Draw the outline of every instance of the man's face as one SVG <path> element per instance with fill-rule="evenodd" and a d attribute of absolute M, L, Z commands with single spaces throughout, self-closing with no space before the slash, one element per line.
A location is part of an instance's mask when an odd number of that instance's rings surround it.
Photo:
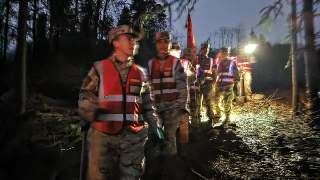
<path fill-rule="evenodd" d="M 118 53 L 122 53 L 128 56 L 132 56 L 133 54 L 134 49 L 135 41 L 132 36 L 131 34 L 123 34 L 119 35 L 118 39 L 114 41 L 117 41 L 114 45 L 116 49 L 116 54 Z"/>
<path fill-rule="evenodd" d="M 172 43 L 168 40 L 159 40 L 156 42 L 156 47 L 159 55 L 160 54 L 165 54 L 169 52 L 170 43 Z"/>
<path fill-rule="evenodd" d="M 204 56 L 207 56 L 208 52 L 208 48 L 203 47 L 203 48 L 200 49 L 200 54 Z"/>
<path fill-rule="evenodd" d="M 193 55 L 191 54 L 185 54 L 185 59 L 188 59 L 186 60 L 192 61 L 193 59 Z"/>
<path fill-rule="evenodd" d="M 222 59 L 226 59 L 228 55 L 228 52 L 221 52 L 221 57 Z"/>

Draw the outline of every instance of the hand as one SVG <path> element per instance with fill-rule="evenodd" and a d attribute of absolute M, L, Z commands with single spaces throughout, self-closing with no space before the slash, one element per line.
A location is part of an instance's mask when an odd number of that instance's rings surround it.
<path fill-rule="evenodd" d="M 81 132 L 86 131 L 88 131 L 90 126 L 90 123 L 89 122 L 84 120 L 80 120 L 79 125 L 81 129 Z"/>

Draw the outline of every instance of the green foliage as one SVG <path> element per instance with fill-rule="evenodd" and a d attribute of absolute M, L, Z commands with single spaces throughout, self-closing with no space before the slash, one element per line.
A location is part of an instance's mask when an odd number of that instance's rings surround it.
<path fill-rule="evenodd" d="M 264 12 L 261 18 L 261 21 L 257 24 L 258 26 L 261 25 L 265 24 L 267 26 L 268 30 L 272 29 L 273 28 L 269 26 L 273 24 L 270 23 L 270 16 L 271 12 L 274 12 L 274 19 L 276 19 L 279 14 L 283 14 L 282 11 L 282 0 L 278 0 L 278 1 L 273 4 L 273 5 L 265 7 L 260 11 L 260 13 Z"/>

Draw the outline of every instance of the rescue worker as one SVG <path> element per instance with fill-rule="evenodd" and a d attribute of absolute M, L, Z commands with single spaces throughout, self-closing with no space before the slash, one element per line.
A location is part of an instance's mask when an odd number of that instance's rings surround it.
<path fill-rule="evenodd" d="M 213 91 L 213 86 L 216 75 L 216 66 L 213 59 L 209 57 L 208 56 L 210 45 L 205 43 L 202 43 L 201 46 L 199 60 L 201 70 L 204 72 L 205 76 L 205 81 L 204 83 L 200 85 L 200 91 L 202 95 L 203 93 L 203 98 L 205 101 L 205 102 L 207 109 L 207 115 L 210 121 L 212 121 L 214 117 L 213 107 L 212 102 L 213 94 L 212 89 Z"/>
<path fill-rule="evenodd" d="M 92 67 L 84 81 L 80 91 L 78 105 L 80 118 L 90 123 L 89 129 L 87 133 L 85 155 L 82 159 L 87 161 L 82 163 L 83 169 L 85 175 L 81 174 L 81 179 L 92 180 L 107 180 L 111 179 L 128 180 L 134 180 L 139 179 L 144 167 L 144 145 L 147 138 L 147 131 L 144 125 L 144 120 L 147 120 L 150 128 L 161 138 L 163 138 L 161 127 L 158 118 L 155 113 L 155 109 L 150 94 L 150 90 L 147 77 L 147 71 L 129 60 L 133 54 L 135 39 L 138 35 L 128 25 L 122 25 L 109 30 L 109 41 L 112 46 L 114 54 L 109 58 L 105 60 L 94 62 Z"/>
<path fill-rule="evenodd" d="M 190 100 L 189 105 L 190 109 L 191 123 L 192 127 L 194 127 L 195 134 L 197 130 L 197 129 L 200 125 L 200 109 L 202 102 L 202 96 L 200 92 L 200 84 L 204 83 L 205 78 L 204 74 L 200 69 L 199 61 L 197 57 L 196 52 L 191 48 L 187 48 L 185 49 L 184 50 L 184 58 L 187 59 L 194 69 L 196 69 L 195 74 L 197 75 L 197 79 L 188 82 L 189 84 L 189 94 Z"/>
<path fill-rule="evenodd" d="M 216 55 L 216 57 L 214 61 L 214 62 L 216 66 L 219 62 L 220 64 L 221 59 L 221 55 L 220 50 L 219 50 Z"/>
<path fill-rule="evenodd" d="M 242 92 L 244 92 L 245 97 L 247 101 L 253 100 L 252 99 L 251 97 L 252 93 L 251 87 L 252 81 L 252 77 L 251 66 L 247 58 L 240 55 L 235 57 L 236 63 L 239 71 L 240 77 L 243 80 L 244 86 L 241 86 L 241 80 L 238 84 L 237 82 L 237 92 L 238 96 L 242 96 L 242 94 L 240 94 L 241 90 L 240 92 L 241 87 L 243 87 Z"/>
<path fill-rule="evenodd" d="M 217 65 L 217 76 L 214 88 L 214 97 L 213 101 L 215 113 L 218 114 L 221 112 L 219 105 L 220 104 L 223 106 L 222 115 L 220 119 L 219 120 L 220 122 L 216 124 L 213 122 L 212 126 L 215 127 L 220 127 L 225 124 L 230 122 L 230 116 L 232 104 L 232 102 L 234 98 L 233 88 L 235 83 L 239 82 L 240 79 L 238 70 L 235 61 L 227 58 L 228 54 L 228 52 L 227 48 L 222 47 L 220 50 L 221 59 L 223 59 Z"/>
<path fill-rule="evenodd" d="M 194 84 L 197 79 L 197 74 L 194 68 L 188 59 L 179 58 L 181 57 L 181 53 L 180 44 L 178 43 L 172 43 L 172 46 L 170 50 L 170 55 L 174 56 L 181 59 L 180 60 L 181 62 L 185 72 L 187 75 L 187 86 L 188 86 L 187 90 L 189 91 L 190 87 L 190 84 Z M 189 122 L 189 116 L 182 116 L 180 120 L 181 120 L 180 125 L 180 140 L 181 144 L 184 144 L 189 142 L 189 126 L 188 128 Z M 190 93 L 188 93 L 188 98 L 187 108 L 190 109 Z"/>
<path fill-rule="evenodd" d="M 169 55 L 169 51 L 171 47 L 171 42 L 172 38 L 171 33 L 166 31 L 156 33 L 156 47 L 158 52 L 157 56 L 152 59 L 148 62 L 149 73 L 153 88 L 152 95 L 154 99 L 157 110 L 158 116 L 162 119 L 164 128 L 164 140 L 163 145 L 160 150 L 161 155 L 177 155 L 176 138 L 175 134 L 180 122 L 180 118 L 185 118 L 184 116 L 188 117 L 188 111 L 186 106 L 187 102 L 187 89 L 186 74 L 181 64 L 180 60 L 176 57 Z"/>

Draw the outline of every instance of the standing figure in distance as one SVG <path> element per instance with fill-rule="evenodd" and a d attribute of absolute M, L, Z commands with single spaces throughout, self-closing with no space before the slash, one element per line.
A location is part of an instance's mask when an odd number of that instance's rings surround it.
<path fill-rule="evenodd" d="M 239 82 L 240 79 L 238 70 L 234 60 L 231 60 L 227 58 L 228 54 L 228 52 L 227 48 L 222 47 L 220 50 L 221 56 L 221 60 L 219 64 L 217 64 L 217 75 L 216 82 L 214 88 L 214 106 L 215 112 L 221 113 L 220 112 L 219 104 L 223 105 L 222 115 L 219 121 L 221 121 L 220 122 L 216 124 L 212 123 L 213 127 L 220 127 L 224 124 L 230 122 L 230 116 L 232 104 L 232 102 L 234 98 L 233 88 L 235 83 Z"/>
<path fill-rule="evenodd" d="M 247 58 L 242 55 L 238 55 L 240 56 L 236 56 L 235 58 L 240 75 L 240 78 L 243 79 L 243 84 L 241 85 L 240 83 L 242 82 L 241 80 L 238 84 L 237 82 L 237 94 L 238 96 L 242 96 L 243 95 L 239 93 L 242 92 L 243 91 L 247 101 L 249 101 L 253 99 L 251 98 L 252 92 L 251 86 L 252 82 L 252 78 L 251 65 L 248 60 Z M 240 88 L 243 88 L 242 91 L 241 90 L 240 92 Z"/>
<path fill-rule="evenodd" d="M 185 72 L 187 75 L 187 83 L 188 87 L 187 89 L 189 92 L 190 84 L 191 84 L 195 82 L 197 78 L 197 75 L 195 70 L 190 62 L 186 59 L 180 58 L 181 57 L 181 53 L 180 44 L 178 43 L 172 43 L 172 46 L 170 50 L 170 55 L 174 56 L 180 59 L 181 62 Z M 182 145 L 181 147 L 183 147 L 183 144 L 185 144 L 189 142 L 189 116 L 183 116 L 181 117 L 180 128 L 180 141 Z M 190 109 L 190 93 L 188 93 L 187 108 Z"/>
<path fill-rule="evenodd" d="M 205 43 L 204 42 L 201 46 L 199 60 L 200 67 L 203 72 L 204 72 L 205 76 L 205 81 L 204 83 L 200 85 L 200 91 L 202 95 L 203 93 L 203 98 L 205 102 L 207 109 L 207 115 L 210 121 L 212 121 L 214 117 L 213 106 L 212 102 L 213 96 L 213 85 L 215 81 L 216 75 L 216 67 L 213 59 L 209 57 L 208 56 L 210 45 Z"/>
<path fill-rule="evenodd" d="M 193 80 L 194 81 L 189 81 L 189 88 L 190 94 L 189 92 L 190 98 L 190 107 L 191 123 L 191 127 L 192 125 L 194 132 L 192 133 L 196 133 L 197 129 L 200 125 L 200 109 L 202 102 L 202 95 L 200 92 L 200 84 L 203 84 L 205 79 L 204 73 L 200 70 L 199 60 L 198 59 L 195 51 L 191 48 L 188 48 L 184 49 L 184 58 L 187 59 L 194 69 L 196 69 L 196 72 L 195 72 L 197 79 Z"/>

